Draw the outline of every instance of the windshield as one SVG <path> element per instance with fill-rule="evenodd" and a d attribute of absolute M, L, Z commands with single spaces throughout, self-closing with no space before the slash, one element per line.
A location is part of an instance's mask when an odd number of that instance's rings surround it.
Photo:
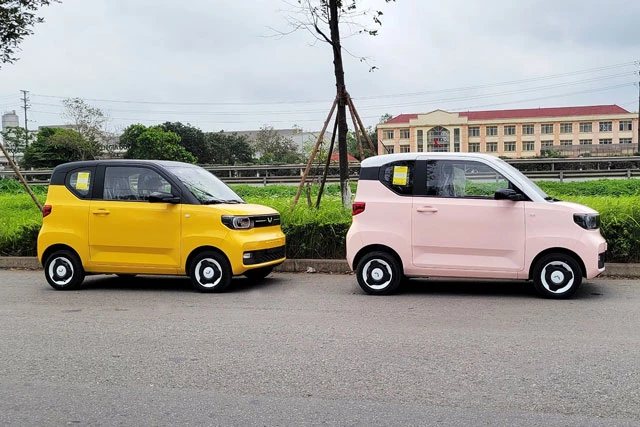
<path fill-rule="evenodd" d="M 202 204 L 228 203 L 245 203 L 238 195 L 225 184 L 211 173 L 200 167 L 180 167 L 168 167 L 169 171 L 173 173 L 190 191 Z"/>
<path fill-rule="evenodd" d="M 529 184 L 530 188 L 536 192 L 539 195 L 546 200 L 555 200 L 549 196 L 532 181 L 526 176 L 516 168 L 499 158 L 495 159 L 501 162 L 509 168 L 510 173 L 517 176 L 521 180 Z"/>

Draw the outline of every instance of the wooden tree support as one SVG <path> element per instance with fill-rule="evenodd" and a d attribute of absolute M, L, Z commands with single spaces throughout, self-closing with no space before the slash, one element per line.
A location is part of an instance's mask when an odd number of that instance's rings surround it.
<path fill-rule="evenodd" d="M 332 106 L 316 143 L 313 149 L 306 167 L 301 179 L 300 184 L 293 202 L 291 209 L 292 212 L 296 206 L 308 177 L 309 172 L 317 154 L 318 150 L 324 139 L 324 135 L 338 103 L 338 97 L 336 97 L 333 102 Z M 368 144 L 369 148 L 373 153 L 378 153 L 368 135 L 360 117 L 357 112 L 349 94 L 345 91 L 346 104 L 350 113 L 354 127 L 359 150 L 362 159 L 365 157 L 360 135 L 361 132 Z M 316 203 L 318 209 L 323 192 L 326 179 L 328 172 L 333 151 L 338 123 L 337 116 L 334 125 L 332 138 L 329 151 L 323 172 L 323 176 Z"/>
<path fill-rule="evenodd" d="M 0 148 L 3 154 L 8 161 L 21 183 L 22 183 L 38 208 L 42 213 L 43 208 L 35 195 L 21 173 L 18 167 L 13 160 L 9 155 L 2 144 L 0 144 Z"/>

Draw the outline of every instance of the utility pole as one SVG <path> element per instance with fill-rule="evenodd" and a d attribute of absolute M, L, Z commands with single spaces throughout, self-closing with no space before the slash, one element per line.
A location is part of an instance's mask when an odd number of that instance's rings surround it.
<path fill-rule="evenodd" d="M 28 145 L 28 140 L 29 142 L 28 133 L 28 124 L 27 111 L 30 106 L 28 103 L 29 100 L 28 95 L 29 92 L 25 90 L 21 90 L 22 94 L 23 92 L 22 102 L 23 100 L 24 118 L 25 140 L 25 149 Z"/>

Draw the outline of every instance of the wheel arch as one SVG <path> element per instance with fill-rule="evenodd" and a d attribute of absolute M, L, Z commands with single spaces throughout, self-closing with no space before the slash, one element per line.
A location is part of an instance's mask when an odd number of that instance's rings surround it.
<path fill-rule="evenodd" d="M 190 271 L 191 265 L 194 259 L 199 255 L 204 252 L 208 252 L 209 251 L 217 253 L 223 256 L 231 269 L 231 263 L 227 255 L 223 251 L 216 247 L 210 246 L 201 246 L 191 251 L 186 260 L 184 267 L 185 267 L 185 271 L 188 277 Z"/>
<path fill-rule="evenodd" d="M 50 255 L 55 252 L 61 250 L 65 250 L 69 251 L 75 255 L 78 259 L 83 267 L 84 269 L 84 264 L 82 258 L 76 250 L 72 247 L 68 245 L 62 244 L 55 244 L 50 246 L 44 251 L 42 255 L 41 264 L 43 267 Z"/>
<path fill-rule="evenodd" d="M 354 258 L 353 265 L 354 271 L 355 271 L 361 259 L 368 253 L 376 251 L 380 251 L 388 253 L 396 259 L 400 266 L 401 270 L 401 274 L 404 274 L 404 266 L 401 258 L 395 250 L 388 246 L 379 244 L 373 244 L 364 247 L 360 249 Z"/>
<path fill-rule="evenodd" d="M 584 263 L 582 259 L 579 255 L 572 251 L 565 248 L 555 247 L 553 248 L 549 248 L 539 253 L 532 261 L 529 267 L 529 280 L 533 279 L 533 274 L 536 266 L 540 259 L 545 256 L 552 253 L 561 253 L 568 256 L 572 257 L 577 263 L 579 265 L 582 277 L 586 277 L 586 268 Z"/>

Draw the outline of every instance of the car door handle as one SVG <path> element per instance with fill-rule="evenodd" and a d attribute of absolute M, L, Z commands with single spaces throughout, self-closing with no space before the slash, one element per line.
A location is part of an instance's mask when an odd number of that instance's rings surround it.
<path fill-rule="evenodd" d="M 417 209 L 418 212 L 434 213 L 438 211 L 438 209 L 430 206 L 424 206 Z"/>
<path fill-rule="evenodd" d="M 106 215 L 110 214 L 110 211 L 106 209 L 97 209 L 99 210 L 94 210 L 92 213 L 95 215 Z"/>

